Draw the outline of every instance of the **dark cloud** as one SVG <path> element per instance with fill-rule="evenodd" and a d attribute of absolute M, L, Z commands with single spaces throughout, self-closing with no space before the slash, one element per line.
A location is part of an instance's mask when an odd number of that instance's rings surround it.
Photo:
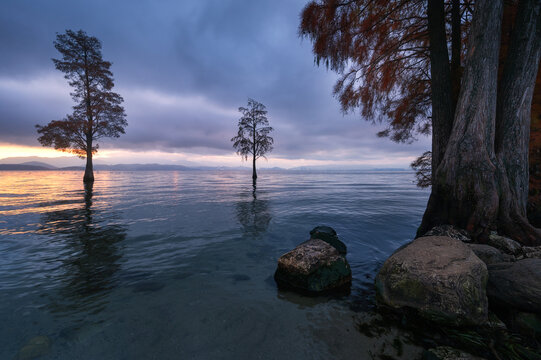
<path fill-rule="evenodd" d="M 112 62 L 118 92 L 124 96 L 129 125 L 126 135 L 113 141 L 106 141 L 102 147 L 142 150 L 182 151 L 186 149 L 200 149 L 201 153 L 227 154 L 231 152 L 230 138 L 234 135 L 238 117 L 237 108 L 245 104 L 248 97 L 252 97 L 268 106 L 270 123 L 275 127 L 275 155 L 285 158 L 354 159 L 356 152 L 364 158 L 371 153 L 407 156 L 416 155 L 428 148 L 429 140 L 425 139 L 411 146 L 393 144 L 388 140 L 374 137 L 378 129 L 354 115 L 343 116 L 336 101 L 331 94 L 336 75 L 314 65 L 310 41 L 299 39 L 297 31 L 300 13 L 307 0 L 206 0 L 118 1 L 104 0 L 84 2 L 68 0 L 55 1 L 7 0 L 0 5 L 0 39 L 4 50 L 0 60 L 0 142 L 37 145 L 34 125 L 62 117 L 70 111 L 69 89 L 62 77 L 54 68 L 50 59 L 57 56 L 53 44 L 55 33 L 69 29 L 82 29 L 102 40 L 104 58 Z"/>

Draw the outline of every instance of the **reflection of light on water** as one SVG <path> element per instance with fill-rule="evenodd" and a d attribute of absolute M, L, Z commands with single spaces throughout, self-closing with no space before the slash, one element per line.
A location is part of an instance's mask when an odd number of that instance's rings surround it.
<path fill-rule="evenodd" d="M 22 340 L 46 332 L 54 343 L 50 357 L 61 360 L 85 357 L 89 359 L 140 358 L 176 358 L 180 348 L 194 358 L 220 358 L 215 349 L 231 349 L 230 358 L 244 358 L 264 354 L 271 358 L 350 358 L 341 354 L 327 354 L 330 347 L 339 352 L 348 348 L 334 345 L 345 336 L 353 336 L 348 346 L 358 344 L 350 307 L 372 296 L 373 281 L 365 279 L 365 274 L 373 274 L 390 253 L 413 235 L 426 203 L 427 193 L 413 188 L 409 174 L 337 174 L 261 173 L 255 194 L 249 171 L 110 172 L 97 170 L 92 196 L 85 193 L 81 172 L 0 172 L 0 230 L 9 236 L 0 236 L 0 317 L 7 326 L 0 327 L 0 358 L 14 358 Z M 272 275 L 279 256 L 307 238 L 309 230 L 320 223 L 332 224 L 349 247 L 348 259 L 354 271 L 354 290 L 349 298 L 314 304 L 302 297 L 294 298 L 277 291 Z"/>

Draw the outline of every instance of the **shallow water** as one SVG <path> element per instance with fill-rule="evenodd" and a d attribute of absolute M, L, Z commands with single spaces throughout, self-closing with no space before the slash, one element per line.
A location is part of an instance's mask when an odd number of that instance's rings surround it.
<path fill-rule="evenodd" d="M 256 192 L 252 189 L 250 173 L 245 171 L 125 172 L 97 172 L 93 189 L 84 189 L 80 172 L 0 172 L 0 359 L 13 359 L 28 340 L 36 336 L 47 336 L 52 344 L 44 359 L 338 359 L 362 358 L 370 346 L 355 328 L 356 317 L 373 306 L 373 279 L 377 270 L 390 253 L 413 237 L 427 201 L 428 192 L 414 187 L 412 172 L 261 172 Z M 315 225 L 333 226 L 348 247 L 348 257 L 353 273 L 352 294 L 339 298 L 310 298 L 278 290 L 272 277 L 278 257 L 309 237 L 309 232 Z"/>

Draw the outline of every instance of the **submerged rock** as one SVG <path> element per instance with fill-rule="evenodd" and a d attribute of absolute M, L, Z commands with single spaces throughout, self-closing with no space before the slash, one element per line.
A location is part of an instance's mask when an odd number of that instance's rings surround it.
<path fill-rule="evenodd" d="M 489 277 L 487 292 L 490 301 L 500 306 L 509 307 L 523 311 L 541 314 L 541 259 L 525 259 L 512 263 L 503 263 L 493 264 L 488 267 Z"/>
<path fill-rule="evenodd" d="M 278 260 L 278 267 L 275 273 L 274 277 L 279 286 L 285 287 L 312 293 L 328 292 L 333 290 L 337 290 L 349 287 L 351 283 L 351 269 L 344 256 L 340 255 L 337 249 L 322 240 L 316 239 L 311 239 L 301 244 L 291 251 L 281 256 Z"/>
<path fill-rule="evenodd" d="M 478 357 L 462 351 L 448 346 L 441 346 L 427 350 L 424 356 L 424 360 L 484 360 L 484 358 Z"/>
<path fill-rule="evenodd" d="M 49 338 L 46 336 L 36 336 L 28 341 L 25 346 L 21 349 L 17 355 L 16 360 L 28 360 L 35 359 L 48 353 L 49 352 L 51 343 Z"/>
<path fill-rule="evenodd" d="M 471 237 L 467 231 L 452 225 L 446 225 L 439 225 L 434 227 L 423 235 L 423 237 L 430 236 L 444 236 L 448 237 L 465 242 L 472 242 Z"/>
<path fill-rule="evenodd" d="M 461 241 L 449 237 L 432 236 L 419 238 L 399 249 L 390 257 L 386 261 L 375 278 L 377 297 L 379 302 L 396 309 L 403 308 L 412 308 L 418 311 L 420 315 L 431 320 L 445 323 L 449 325 L 474 324 L 483 324 L 487 322 L 488 310 L 488 303 L 486 293 L 486 287 L 488 276 L 486 265 L 476 256 L 470 248 Z"/>
<path fill-rule="evenodd" d="M 324 241 L 328 243 L 332 246 L 337 249 L 340 254 L 345 255 L 347 252 L 347 248 L 345 244 L 341 241 L 339 239 L 336 232 L 333 228 L 326 226 L 318 226 L 313 229 L 310 232 L 311 239 L 319 239 Z"/>
<path fill-rule="evenodd" d="M 497 233 L 493 232 L 489 236 L 487 243 L 491 246 L 497 248 L 503 252 L 511 255 L 518 256 L 522 255 L 522 246 L 517 242 L 513 240 L 503 236 L 498 235 Z"/>
<path fill-rule="evenodd" d="M 467 244 L 470 248 L 486 265 L 490 264 L 504 262 L 511 262 L 516 259 L 511 255 L 502 253 L 500 250 L 491 246 L 483 244 Z"/>

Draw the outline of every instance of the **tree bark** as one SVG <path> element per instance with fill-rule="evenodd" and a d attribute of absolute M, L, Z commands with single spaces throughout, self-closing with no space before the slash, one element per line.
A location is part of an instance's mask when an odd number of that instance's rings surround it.
<path fill-rule="evenodd" d="M 519 2 L 514 28 L 512 32 L 499 90 L 496 124 L 497 132 L 495 145 L 500 172 L 498 176 L 501 188 L 499 212 L 499 222 L 502 232 L 519 239 L 525 244 L 532 245 L 541 239 L 541 231 L 531 226 L 528 221 L 526 211 L 528 197 L 529 175 L 529 162 L 528 155 L 530 135 L 531 106 L 541 51 L 541 3 L 537 0 L 526 0 Z"/>
<path fill-rule="evenodd" d="M 478 0 L 476 4 L 464 74 L 450 138 L 443 158 L 436 170 L 431 195 L 417 235 L 422 235 L 433 226 L 443 224 L 452 224 L 467 230 L 475 237 L 485 237 L 491 229 L 495 228 L 498 211 L 498 189 L 495 179 L 496 170 L 494 146 L 497 88 L 498 56 L 499 52 L 502 9 L 502 0 Z"/>
<path fill-rule="evenodd" d="M 452 0 L 451 19 L 452 38 L 451 39 L 451 73 L 453 110 L 456 106 L 460 90 L 461 75 L 461 54 L 462 40 L 461 25 L 460 4 L 460 0 Z"/>
<path fill-rule="evenodd" d="M 92 140 L 90 137 L 90 141 L 88 138 L 87 140 L 86 161 L 85 174 L 84 172 L 83 182 L 93 182 L 94 180 L 93 168 L 92 155 Z"/>
<path fill-rule="evenodd" d="M 255 183 L 257 178 L 256 165 L 256 158 L 254 154 L 253 159 L 253 171 L 252 178 L 254 183 Z"/>
<path fill-rule="evenodd" d="M 454 109 L 453 107 L 451 74 L 448 55 L 446 34 L 445 29 L 444 0 L 428 0 L 428 25 L 430 45 L 432 108 L 432 169 L 437 169 L 440 163 L 443 158 L 452 127 Z"/>

